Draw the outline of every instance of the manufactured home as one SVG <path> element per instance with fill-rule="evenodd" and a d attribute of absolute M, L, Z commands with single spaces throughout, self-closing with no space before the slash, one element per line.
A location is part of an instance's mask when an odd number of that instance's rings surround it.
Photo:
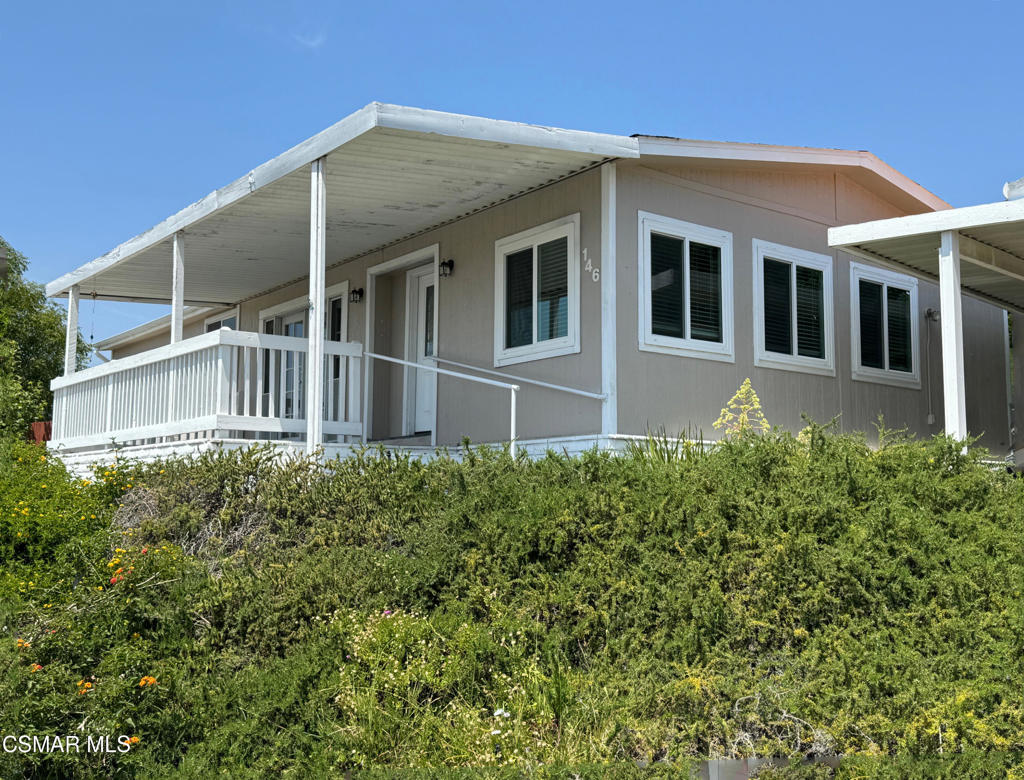
<path fill-rule="evenodd" d="M 465 442 L 506 444 L 531 452 L 614 448 L 651 430 L 714 439 L 712 422 L 746 376 L 752 378 L 770 422 L 799 431 L 805 416 L 871 434 L 877 421 L 918 434 L 976 435 L 998 456 L 1014 450 L 1008 312 L 1024 311 L 1023 259 L 966 236 L 972 256 L 953 251 L 937 228 L 905 258 L 906 240 L 864 228 L 956 212 L 947 203 L 867 152 L 574 131 L 373 103 L 48 285 L 48 295 L 69 298 L 66 374 L 54 380 L 53 449 L 80 468 L 119 452 L 143 458 L 268 441 L 330 456 L 370 442 L 425 453 Z M 95 344 L 110 360 L 76 372 L 74 354 L 79 304 L 89 300 L 169 303 L 171 314 Z"/>

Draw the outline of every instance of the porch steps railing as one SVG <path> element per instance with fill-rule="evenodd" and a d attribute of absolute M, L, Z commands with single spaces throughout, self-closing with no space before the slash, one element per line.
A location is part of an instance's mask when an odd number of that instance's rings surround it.
<path fill-rule="evenodd" d="M 441 375 L 451 376 L 463 380 L 505 389 L 510 392 L 510 428 L 509 453 L 515 458 L 517 435 L 517 422 L 516 417 L 517 411 L 516 396 L 520 389 L 519 385 L 494 380 L 440 368 L 436 366 L 400 359 L 389 356 L 371 352 L 364 352 L 365 357 L 369 359 L 375 359 Z"/>

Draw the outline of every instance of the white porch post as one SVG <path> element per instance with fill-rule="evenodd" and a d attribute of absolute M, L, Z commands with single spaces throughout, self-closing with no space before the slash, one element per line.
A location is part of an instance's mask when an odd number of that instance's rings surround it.
<path fill-rule="evenodd" d="M 312 454 L 322 445 L 323 435 L 324 316 L 325 310 L 325 235 L 326 187 L 325 174 L 326 158 L 322 157 L 311 163 L 311 188 L 308 345 L 306 372 L 306 452 Z"/>
<path fill-rule="evenodd" d="M 602 389 L 603 395 L 601 432 L 604 437 L 618 432 L 617 409 L 617 366 L 616 283 L 616 220 L 617 216 L 616 201 L 616 169 L 614 161 L 601 166 L 601 318 L 601 355 Z"/>
<path fill-rule="evenodd" d="M 171 311 L 170 343 L 176 343 L 182 341 L 183 329 L 184 270 L 184 231 L 179 231 L 174 234 L 172 256 L 172 288 Z"/>
<path fill-rule="evenodd" d="M 942 231 L 939 255 L 939 273 L 944 410 L 946 434 L 960 440 L 967 436 L 961 295 L 959 236 L 957 231 Z"/>
<path fill-rule="evenodd" d="M 75 372 L 77 365 L 77 347 L 80 288 L 77 284 L 70 288 L 68 296 L 68 306 L 66 326 L 66 335 L 64 365 L 64 375 L 69 376 Z"/>

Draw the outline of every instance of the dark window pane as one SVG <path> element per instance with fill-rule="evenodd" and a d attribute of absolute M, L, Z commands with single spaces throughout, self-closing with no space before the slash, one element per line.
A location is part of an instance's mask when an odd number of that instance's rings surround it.
<path fill-rule="evenodd" d="M 721 251 L 719 247 L 706 245 L 690 241 L 689 249 L 690 291 L 690 338 L 715 342 L 722 342 L 721 301 Z"/>
<path fill-rule="evenodd" d="M 801 266 L 795 266 L 796 298 L 797 353 L 802 356 L 822 359 L 825 357 L 824 326 L 823 271 L 816 269 L 812 269 Z"/>
<path fill-rule="evenodd" d="M 532 317 L 533 275 L 533 251 L 532 247 L 506 256 L 506 301 L 505 348 L 512 348 L 533 344 Z"/>
<path fill-rule="evenodd" d="M 888 321 L 888 346 L 889 368 L 896 371 L 912 372 L 912 356 L 910 306 L 910 293 L 906 290 L 888 287 L 886 291 Z"/>
<path fill-rule="evenodd" d="M 270 350 L 266 349 L 262 349 L 258 351 L 263 361 L 263 393 L 266 397 L 266 403 L 263 407 L 263 415 L 273 415 L 278 414 L 275 409 L 270 409 L 270 395 L 273 391 L 273 387 L 270 384 L 271 380 L 270 373 Z M 274 319 L 270 318 L 263 322 L 263 333 L 272 335 Z"/>
<path fill-rule="evenodd" d="M 337 341 L 341 341 L 342 311 L 342 302 L 341 298 L 332 298 L 329 304 L 329 317 L 328 340 Z"/>
<path fill-rule="evenodd" d="M 651 245 L 651 321 L 653 334 L 678 338 L 684 338 L 683 305 L 683 240 L 658 234 L 652 233 L 650 237 Z"/>
<path fill-rule="evenodd" d="M 220 321 L 213 322 L 207 323 L 206 328 L 207 333 L 215 331 L 220 329 L 221 325 Z"/>
<path fill-rule="evenodd" d="M 537 325 L 538 341 L 562 338 L 568 336 L 568 267 L 568 238 L 562 238 L 537 246 L 538 280 Z"/>
<path fill-rule="evenodd" d="M 859 280 L 859 313 L 861 365 L 865 367 L 884 369 L 883 335 L 882 285 L 864 280 Z"/>
<path fill-rule="evenodd" d="M 237 329 L 237 322 L 235 317 L 231 316 L 222 320 L 219 327 L 223 327 L 231 329 Z"/>
<path fill-rule="evenodd" d="M 773 352 L 787 354 L 792 354 L 792 326 L 791 269 L 790 264 L 765 258 L 763 272 L 764 304 L 764 330 L 765 350 Z"/>
<path fill-rule="evenodd" d="M 434 356 L 434 286 L 431 285 L 426 288 L 425 296 L 424 329 L 424 356 Z"/>

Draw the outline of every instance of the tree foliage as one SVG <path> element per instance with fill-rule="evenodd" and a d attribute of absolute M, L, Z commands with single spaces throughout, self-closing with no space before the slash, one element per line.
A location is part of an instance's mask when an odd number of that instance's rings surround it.
<path fill-rule="evenodd" d="M 65 337 L 66 314 L 63 308 L 46 297 L 43 285 L 25 279 L 28 264 L 26 258 L 0 238 L 0 245 L 7 250 L 8 273 L 0 284 L 0 435 L 24 436 L 31 421 L 48 419 L 52 404 L 52 395 L 49 389 L 50 381 L 62 373 Z M 78 345 L 78 363 L 83 364 L 88 356 L 88 347 L 80 337 Z"/>

